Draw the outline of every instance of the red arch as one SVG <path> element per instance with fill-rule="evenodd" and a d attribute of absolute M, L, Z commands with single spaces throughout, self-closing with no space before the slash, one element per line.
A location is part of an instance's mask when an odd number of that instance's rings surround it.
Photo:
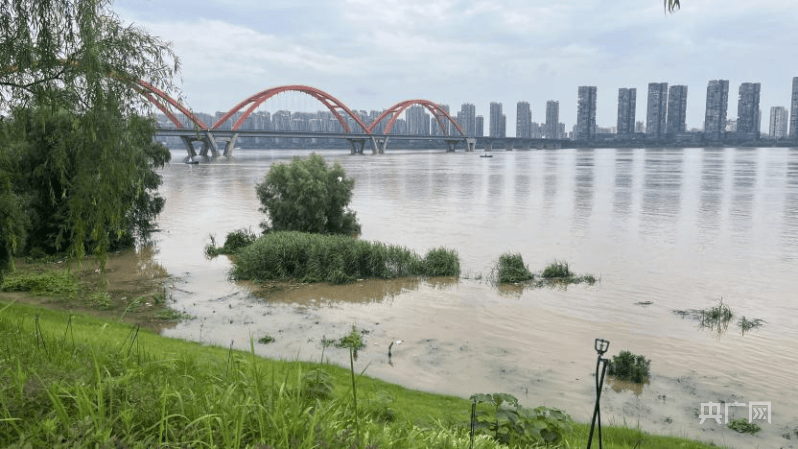
<path fill-rule="evenodd" d="M 173 113 L 169 110 L 168 106 L 158 99 L 165 101 L 169 105 L 173 106 L 186 116 L 202 130 L 208 130 L 208 126 L 198 118 L 194 114 L 164 92 L 148 83 L 142 80 L 135 80 L 135 88 L 146 98 L 157 107 L 174 123 L 177 128 L 183 128 L 182 124 Z"/>
<path fill-rule="evenodd" d="M 318 100 L 332 112 L 347 133 L 352 132 L 340 112 L 341 110 L 351 117 L 360 126 L 364 133 L 369 134 L 370 131 L 367 125 L 345 105 L 334 97 L 321 90 L 309 86 L 299 85 L 287 85 L 268 89 L 251 96 L 238 104 L 213 124 L 212 129 L 216 129 L 224 123 L 237 112 L 246 107 L 248 107 L 233 125 L 232 130 L 237 130 L 258 106 L 270 98 L 280 93 L 290 91 L 301 92 L 309 95 Z"/>
<path fill-rule="evenodd" d="M 466 136 L 459 124 L 442 108 L 437 104 L 427 100 L 414 99 L 416 100 L 407 100 L 399 103 L 386 110 L 375 119 L 371 124 L 368 130 L 369 135 L 385 117 L 392 115 L 384 130 L 384 134 L 389 134 L 395 122 L 404 110 L 413 105 L 421 105 L 432 113 L 445 136 L 449 133 L 446 128 L 446 120 L 453 124 L 462 137 Z"/>

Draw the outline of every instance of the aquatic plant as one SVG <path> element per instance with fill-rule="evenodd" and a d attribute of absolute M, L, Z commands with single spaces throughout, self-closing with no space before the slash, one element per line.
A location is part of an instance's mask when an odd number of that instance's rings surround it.
<path fill-rule="evenodd" d="M 494 274 L 499 284 L 524 282 L 533 279 L 534 275 L 530 271 L 524 263 L 521 253 L 512 253 L 508 252 L 501 255 L 494 267 Z"/>
<path fill-rule="evenodd" d="M 79 285 L 78 280 L 73 274 L 66 271 L 54 272 L 56 271 L 47 271 L 39 274 L 16 274 L 5 279 L 0 286 L 0 290 L 9 292 L 14 291 L 29 291 L 35 295 L 60 297 L 67 298 L 72 298 L 77 295 Z"/>
<path fill-rule="evenodd" d="M 761 327 L 764 323 L 764 320 L 760 319 L 748 320 L 744 315 L 738 322 L 738 326 L 740 327 L 743 334 L 748 331 L 752 329 Z"/>
<path fill-rule="evenodd" d="M 739 433 L 746 433 L 755 434 L 761 430 L 761 428 L 758 424 L 749 422 L 747 419 L 739 418 L 741 419 L 732 419 L 727 423 L 727 427 Z"/>
<path fill-rule="evenodd" d="M 629 351 L 621 351 L 619 355 L 613 356 L 608 365 L 608 374 L 622 380 L 628 380 L 637 383 L 642 383 L 646 382 L 649 376 L 649 368 L 651 362 L 642 355 L 633 354 Z"/>
<path fill-rule="evenodd" d="M 263 336 L 258 339 L 258 343 L 263 344 L 267 344 L 271 343 L 275 341 L 275 338 L 268 334 Z"/>
<path fill-rule="evenodd" d="M 248 229 L 243 228 L 228 232 L 223 247 L 216 247 L 215 235 L 209 235 L 210 243 L 205 248 L 206 257 L 211 258 L 221 254 L 234 254 L 237 250 L 251 244 L 258 236 Z"/>
<path fill-rule="evenodd" d="M 403 247 L 359 240 L 349 236 L 312 234 L 293 231 L 267 233 L 249 245 L 240 249 L 236 254 L 232 276 L 239 279 L 248 279 L 260 281 L 277 280 L 297 280 L 303 282 L 325 282 L 341 284 L 364 278 L 379 278 L 386 279 L 410 276 L 459 275 L 459 258 L 455 251 L 442 248 L 432 249 L 423 260 L 415 252 Z"/>
<path fill-rule="evenodd" d="M 563 261 L 559 261 L 555 260 L 547 265 L 542 272 L 541 276 L 546 279 L 561 278 L 569 278 L 574 276 L 574 273 L 570 270 L 568 262 Z"/>

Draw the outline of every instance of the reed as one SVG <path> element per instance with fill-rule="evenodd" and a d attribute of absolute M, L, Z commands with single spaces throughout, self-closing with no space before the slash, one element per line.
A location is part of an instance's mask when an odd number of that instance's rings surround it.
<path fill-rule="evenodd" d="M 507 252 L 500 256 L 494 268 L 494 275 L 500 284 L 507 283 L 517 283 L 532 280 L 534 276 L 525 264 L 520 253 L 511 253 Z"/>
<path fill-rule="evenodd" d="M 455 251 L 442 248 L 431 249 L 423 259 L 416 253 L 403 247 L 359 240 L 349 236 L 312 234 L 288 231 L 268 233 L 237 252 L 232 274 L 234 278 L 260 281 L 275 280 L 295 280 L 303 282 L 325 282 L 340 284 L 364 278 L 379 278 L 386 279 L 410 276 L 459 276 L 459 257 Z"/>

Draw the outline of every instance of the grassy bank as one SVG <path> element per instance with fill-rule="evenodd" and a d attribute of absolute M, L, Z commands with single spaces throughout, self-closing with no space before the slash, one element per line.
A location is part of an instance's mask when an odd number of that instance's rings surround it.
<path fill-rule="evenodd" d="M 350 371 L 335 366 L 263 359 L 252 354 L 166 338 L 121 323 L 25 305 L 0 303 L 0 378 L 0 446 L 7 447 L 293 447 L 408 447 L 467 448 L 469 439 L 467 425 L 471 403 L 464 399 L 414 391 L 363 376 L 357 376 L 357 416 L 353 407 Z M 604 433 L 605 448 L 702 448 L 710 446 L 676 438 L 652 436 L 633 429 L 605 428 Z M 588 430 L 587 425 L 575 424 L 562 447 L 584 447 Z M 501 447 L 485 436 L 477 438 L 475 448 Z"/>
<path fill-rule="evenodd" d="M 327 282 L 335 284 L 345 283 L 364 278 L 376 278 L 387 279 L 409 276 L 458 276 L 460 272 L 459 257 L 455 251 L 442 248 L 432 249 L 423 257 L 404 247 L 360 240 L 347 236 L 313 234 L 297 232 L 272 232 L 262 236 L 250 244 L 236 251 L 233 274 L 236 278 L 260 281 L 283 280 L 298 280 L 304 282 Z"/>

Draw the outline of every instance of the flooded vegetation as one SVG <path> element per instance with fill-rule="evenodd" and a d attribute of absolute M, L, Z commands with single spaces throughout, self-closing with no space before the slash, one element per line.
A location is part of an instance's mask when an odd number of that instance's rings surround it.
<path fill-rule="evenodd" d="M 461 277 L 365 279 L 343 284 L 230 280 L 233 264 L 228 257 L 204 258 L 208 234 L 223 234 L 233 229 L 256 229 L 263 218 L 254 188 L 274 162 L 309 153 L 276 151 L 241 151 L 232 159 L 207 160 L 198 165 L 172 164 L 163 171 L 166 206 L 159 219 L 154 260 L 174 277 L 166 287 L 176 309 L 197 318 L 179 322 L 164 334 L 221 346 L 248 349 L 250 337 L 273 336 L 275 342 L 255 345 L 257 354 L 284 359 L 330 360 L 348 366 L 347 350 L 322 343 L 348 334 L 354 325 L 369 332 L 359 356 L 369 375 L 415 388 L 467 397 L 478 391 L 506 391 L 526 407 L 545 405 L 565 410 L 579 422 L 589 421 L 594 397 L 592 341 L 598 336 L 653 361 L 656 371 L 647 384 L 637 388 L 613 381 L 602 396 L 602 418 L 639 423 L 644 430 L 682 434 L 735 447 L 777 447 L 788 442 L 781 436 L 798 425 L 798 390 L 793 381 L 797 363 L 792 350 L 798 334 L 791 320 L 798 312 L 792 298 L 798 284 L 793 274 L 798 267 L 798 170 L 798 151 L 787 149 L 572 150 L 500 153 L 486 163 L 473 164 L 475 154 L 399 151 L 377 157 L 351 157 L 345 153 L 324 152 L 326 160 L 337 159 L 355 183 L 351 205 L 362 227 L 361 240 L 401 246 L 420 254 L 441 246 L 458 250 Z M 697 420 L 701 402 L 772 401 L 774 422 L 752 436 Z M 500 254 L 523 254 L 523 262 L 536 277 L 528 286 L 488 282 L 487 275 Z M 672 312 L 711 309 L 722 296 L 734 314 L 721 338 L 687 314 L 683 319 Z M 570 270 L 595 275 L 596 283 L 566 284 L 554 281 L 540 288 L 530 288 L 552 260 L 567 261 Z M 766 323 L 743 333 L 742 318 Z M 736 172 L 745 169 L 747 182 L 736 182 Z"/>

